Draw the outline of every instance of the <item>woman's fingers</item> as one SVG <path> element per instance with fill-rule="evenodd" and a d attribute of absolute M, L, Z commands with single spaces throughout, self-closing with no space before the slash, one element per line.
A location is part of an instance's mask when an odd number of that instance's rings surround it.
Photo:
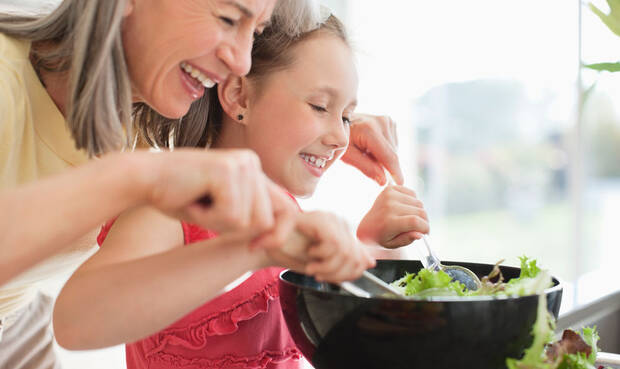
<path fill-rule="evenodd" d="M 178 149 L 173 152 L 145 155 L 149 162 L 158 164 L 152 169 L 151 190 L 148 202 L 166 213 L 221 233 L 228 232 L 245 232 L 251 237 L 273 228 L 277 210 L 282 211 L 281 205 L 285 200 L 290 202 L 286 194 L 263 174 L 258 156 L 250 150 L 206 150 Z M 211 201 L 207 205 L 196 200 L 207 195 Z"/>

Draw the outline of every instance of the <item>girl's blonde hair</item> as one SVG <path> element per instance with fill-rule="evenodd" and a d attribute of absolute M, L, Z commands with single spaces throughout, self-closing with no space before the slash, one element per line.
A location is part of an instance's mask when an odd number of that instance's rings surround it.
<path fill-rule="evenodd" d="M 0 14 L 0 32 L 12 37 L 29 40 L 36 46 L 32 51 L 33 64 L 36 70 L 69 73 L 69 84 L 67 94 L 67 123 L 78 149 L 84 149 L 90 156 L 129 147 L 136 137 L 134 131 L 138 131 L 147 143 L 161 147 L 180 146 L 206 146 L 209 142 L 205 132 L 213 132 L 206 117 L 211 116 L 210 104 L 218 99 L 215 90 L 208 91 L 201 99 L 193 103 L 188 113 L 181 119 L 171 119 L 162 116 L 149 106 L 143 103 L 132 104 L 131 83 L 125 58 L 121 35 L 121 27 L 127 0 L 63 0 L 55 10 L 45 15 L 28 15 Z M 291 34 L 299 34 L 318 21 L 318 7 L 313 0 L 279 0 L 274 11 L 274 24 L 279 24 Z"/>
<path fill-rule="evenodd" d="M 333 36 L 342 40 L 345 45 L 350 46 L 344 25 L 336 16 L 330 14 L 323 20 L 317 23 L 317 19 L 326 17 L 310 12 L 310 8 L 305 11 L 299 11 L 297 18 L 300 22 L 296 27 L 289 22 L 292 17 L 282 17 L 283 13 L 274 11 L 271 24 L 266 28 L 262 34 L 255 39 L 252 50 L 252 67 L 246 78 L 253 82 L 259 94 L 262 81 L 271 73 L 285 69 L 295 62 L 293 50 L 295 46 L 308 39 L 323 34 Z M 211 107 L 198 146 L 205 147 L 216 141 L 221 128 L 224 114 L 216 92 L 210 96 L 209 104 Z M 176 143 L 180 146 L 196 146 L 192 142 L 180 140 Z"/>

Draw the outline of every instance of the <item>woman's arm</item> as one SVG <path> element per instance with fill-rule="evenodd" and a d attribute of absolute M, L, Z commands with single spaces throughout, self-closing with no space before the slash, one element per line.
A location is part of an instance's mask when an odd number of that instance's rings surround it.
<path fill-rule="evenodd" d="M 217 231 L 243 230 L 259 234 L 272 228 L 274 224 L 274 212 L 278 212 L 280 218 L 292 217 L 296 210 L 286 195 L 262 173 L 259 161 L 255 154 L 247 150 L 186 150 L 162 153 L 141 152 L 112 154 L 61 174 L 14 189 L 0 191 L 0 281 L 0 285 L 27 268 L 59 251 L 64 247 L 126 209 L 143 204 L 150 204 L 166 214 L 193 222 Z M 198 205 L 195 200 L 208 193 L 213 201 L 209 207 Z"/>
<path fill-rule="evenodd" d="M 111 156 L 85 165 L 62 174 L 14 189 L 0 191 L 0 260 L 0 285 L 27 268 L 61 250 L 65 246 L 102 224 L 106 220 L 122 211 L 143 201 L 147 192 L 145 184 L 140 177 L 141 165 L 129 154 Z"/>

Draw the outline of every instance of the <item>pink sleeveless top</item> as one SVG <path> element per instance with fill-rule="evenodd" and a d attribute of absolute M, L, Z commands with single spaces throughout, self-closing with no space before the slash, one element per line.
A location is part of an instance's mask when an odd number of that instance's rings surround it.
<path fill-rule="evenodd" d="M 233 289 L 211 300 L 163 330 L 142 340 L 126 345 L 126 360 L 128 369 L 153 369 L 176 368 L 192 369 L 239 368 L 297 369 L 301 367 L 301 353 L 297 348 L 287 329 L 279 302 L 278 276 L 282 268 L 267 268 L 255 272 L 249 278 Z M 215 233 L 200 228 L 192 224 L 182 223 L 186 245 L 214 237 Z M 113 221 L 103 227 L 97 241 L 101 245 Z"/>

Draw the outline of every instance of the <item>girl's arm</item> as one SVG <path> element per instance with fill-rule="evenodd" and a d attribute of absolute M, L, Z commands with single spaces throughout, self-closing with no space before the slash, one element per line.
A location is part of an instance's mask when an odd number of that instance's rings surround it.
<path fill-rule="evenodd" d="M 185 219 L 218 231 L 242 230 L 256 234 L 269 230 L 274 224 L 276 211 L 282 219 L 293 216 L 296 211 L 289 198 L 261 172 L 259 161 L 255 154 L 247 150 L 184 150 L 162 153 L 141 152 L 112 154 L 61 174 L 14 189 L 0 191 L 0 281 L 0 285 L 27 268 L 59 251 L 112 217 L 128 208 L 144 204 L 151 204 L 159 210 L 181 219 Z M 213 201 L 210 207 L 197 205 L 195 200 L 206 194 L 210 194 Z"/>
<path fill-rule="evenodd" d="M 78 269 L 65 285 L 56 302 L 53 319 L 56 339 L 63 346 L 70 349 L 86 349 L 103 347 L 137 340 L 162 329 L 220 293 L 225 286 L 249 270 L 257 269 L 267 265 L 265 254 L 262 250 L 249 251 L 248 241 L 235 236 L 225 235 L 183 247 L 183 234 L 180 222 L 165 216 L 152 208 L 143 207 L 128 212 L 117 219 L 100 250 Z"/>
<path fill-rule="evenodd" d="M 374 265 L 374 261 L 358 243 L 343 221 L 330 214 L 314 212 L 298 214 L 294 226 L 306 237 L 299 237 L 290 227 L 282 247 L 249 248 L 250 238 L 240 236 L 238 232 L 222 235 L 210 240 L 183 246 L 183 233 L 179 222 L 165 216 L 151 208 L 142 207 L 132 210 L 117 219 L 100 250 L 78 269 L 65 285 L 56 302 L 53 319 L 56 338 L 61 345 L 70 349 L 89 349 L 134 341 L 162 329 L 220 293 L 224 287 L 246 272 L 272 265 L 291 267 L 330 282 L 336 282 L 358 278 L 364 270 Z"/>

